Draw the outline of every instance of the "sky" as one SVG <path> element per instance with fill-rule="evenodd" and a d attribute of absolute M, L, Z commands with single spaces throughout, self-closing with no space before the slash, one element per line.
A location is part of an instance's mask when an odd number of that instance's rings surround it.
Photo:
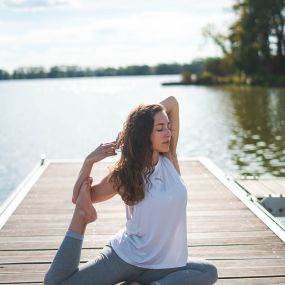
<path fill-rule="evenodd" d="M 223 32 L 235 20 L 231 7 L 234 0 L 150 0 L 146 1 L 130 0 L 0 0 L 0 69 L 11 71 L 19 67 L 40 66 L 47 68 L 56 65 L 76 65 L 84 67 L 114 67 L 145 64 L 152 65 L 160 63 L 190 63 L 193 59 L 221 55 L 220 49 L 209 39 L 205 39 L 202 34 L 202 29 L 209 24 L 215 25 L 216 29 Z"/>

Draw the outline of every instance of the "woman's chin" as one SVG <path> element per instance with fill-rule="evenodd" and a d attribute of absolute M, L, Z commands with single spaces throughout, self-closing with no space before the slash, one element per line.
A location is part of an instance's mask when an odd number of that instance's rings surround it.
<path fill-rule="evenodd" d="M 165 148 L 162 149 L 158 151 L 161 153 L 165 153 L 169 152 L 169 147 Z"/>

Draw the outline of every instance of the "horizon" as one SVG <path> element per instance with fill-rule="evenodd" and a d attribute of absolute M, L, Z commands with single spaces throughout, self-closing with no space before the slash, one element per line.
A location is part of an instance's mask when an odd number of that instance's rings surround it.
<path fill-rule="evenodd" d="M 96 66 L 98 67 L 89 66 L 71 65 L 65 64 L 59 65 L 55 65 L 48 67 L 37 65 L 39 66 L 31 66 L 33 65 L 25 66 L 21 66 L 17 67 L 13 70 L 9 71 L 10 70 L 6 70 L 7 71 L 10 73 L 17 70 L 22 69 L 39 68 L 43 68 L 45 72 L 49 71 L 52 67 L 56 67 L 63 68 L 67 67 L 82 68 L 82 70 L 90 69 L 93 70 L 100 69 L 115 68 L 113 69 L 125 68 L 133 66 L 145 66 L 145 65 L 151 68 L 155 67 L 159 65 L 170 65 L 174 64 L 183 65 L 191 64 L 196 61 L 202 61 L 207 59 L 205 58 L 194 58 L 193 61 L 181 63 L 175 62 L 168 62 L 170 63 L 161 62 L 156 64 L 152 64 L 152 65 L 147 64 L 135 65 L 137 64 L 131 65 L 123 65 L 115 67 L 113 66 Z M 4 70 L 5 72 L 5 69 L 1 69 L 0 67 L 0 70 Z"/>
<path fill-rule="evenodd" d="M 222 54 L 218 47 L 209 39 L 205 39 L 202 34 L 202 29 L 209 24 L 214 24 L 219 31 L 225 32 L 225 28 L 230 25 L 234 18 L 231 8 L 233 0 L 224 0 L 214 3 L 208 0 L 201 0 L 198 6 L 194 0 L 178 0 L 174 2 L 169 0 L 156 0 L 151 3 L 143 3 L 126 0 L 93 1 L 89 0 L 43 0 L 39 1 L 29 0 L 5 0 L 0 3 L 0 23 L 2 27 L 0 34 L 0 46 L 2 51 L 0 56 L 1 68 L 9 72 L 21 67 L 41 67 L 48 69 L 53 66 L 77 66 L 83 68 L 102 68 L 111 67 L 116 68 L 133 65 L 145 65 L 170 64 L 174 63 L 183 64 L 189 63 L 196 59 L 210 57 L 221 56 Z"/>

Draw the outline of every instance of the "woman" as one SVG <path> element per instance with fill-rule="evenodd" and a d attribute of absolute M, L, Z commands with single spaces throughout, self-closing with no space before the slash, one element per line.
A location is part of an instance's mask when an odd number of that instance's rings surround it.
<path fill-rule="evenodd" d="M 181 177 L 176 151 L 179 132 L 179 108 L 177 100 L 173 97 L 169 97 L 159 104 L 145 105 L 140 105 L 129 114 L 122 131 L 115 142 L 102 144 L 86 157 L 77 181 L 74 186 L 72 202 L 76 204 L 70 226 L 60 247 L 45 277 L 44 285 L 76 285 L 80 284 L 89 285 L 110 285 L 122 282 L 133 285 L 157 285 L 184 284 L 207 285 L 215 283 L 217 279 L 217 270 L 214 265 L 204 260 L 188 258 L 186 219 L 187 190 Z M 79 266 L 81 248 L 86 225 L 96 220 L 96 211 L 92 203 L 102 202 L 116 195 L 120 195 L 126 206 L 127 225 L 115 235 L 94 260 Z M 98 183 L 92 186 L 91 170 L 93 165 L 106 157 L 115 155 L 117 148 L 121 148 L 121 157 L 110 173 Z"/>

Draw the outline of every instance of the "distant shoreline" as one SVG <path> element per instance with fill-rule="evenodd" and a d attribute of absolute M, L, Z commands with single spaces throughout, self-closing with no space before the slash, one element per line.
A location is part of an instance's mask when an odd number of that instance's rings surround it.
<path fill-rule="evenodd" d="M 183 85 L 201 85 L 203 84 L 199 84 L 191 82 L 164 82 L 160 85 L 167 86 Z M 203 85 L 205 85 L 204 83 Z"/>
<path fill-rule="evenodd" d="M 87 76 L 82 76 L 58 77 L 53 77 L 35 78 L 22 78 L 0 79 L 0 83 L 2 81 L 8 82 L 6 81 L 16 81 L 33 80 L 45 80 L 56 79 L 54 80 L 61 79 L 70 79 L 89 78 L 93 78 L 112 77 L 135 77 L 144 76 L 142 77 L 149 76 L 167 76 L 176 75 L 180 75 L 179 73 L 175 74 L 172 73 L 168 74 L 148 74 L 144 75 L 140 74 L 132 75 L 105 75 Z"/>
<path fill-rule="evenodd" d="M 110 67 L 85 68 L 77 66 L 54 66 L 48 69 L 41 67 L 21 67 L 14 70 L 10 72 L 0 69 L 0 80 L 7 80 L 30 79 L 72 78 L 89 77 L 121 76 L 136 76 L 159 75 L 178 75 L 190 70 L 191 72 L 193 68 L 192 64 L 180 64 L 176 63 L 164 64 L 163 63 L 152 66 L 144 65 L 133 65 L 124 67 L 120 67 L 116 68 Z"/>
<path fill-rule="evenodd" d="M 284 84 L 260 84 L 260 82 L 253 82 L 255 83 L 249 82 L 251 83 L 245 82 L 232 82 L 228 81 L 220 82 L 202 82 L 190 81 L 186 82 L 181 81 L 177 82 L 164 82 L 160 84 L 163 86 L 206 86 L 210 87 L 211 86 L 227 86 L 246 87 L 259 87 L 278 88 L 285 88 L 285 81 Z"/>

